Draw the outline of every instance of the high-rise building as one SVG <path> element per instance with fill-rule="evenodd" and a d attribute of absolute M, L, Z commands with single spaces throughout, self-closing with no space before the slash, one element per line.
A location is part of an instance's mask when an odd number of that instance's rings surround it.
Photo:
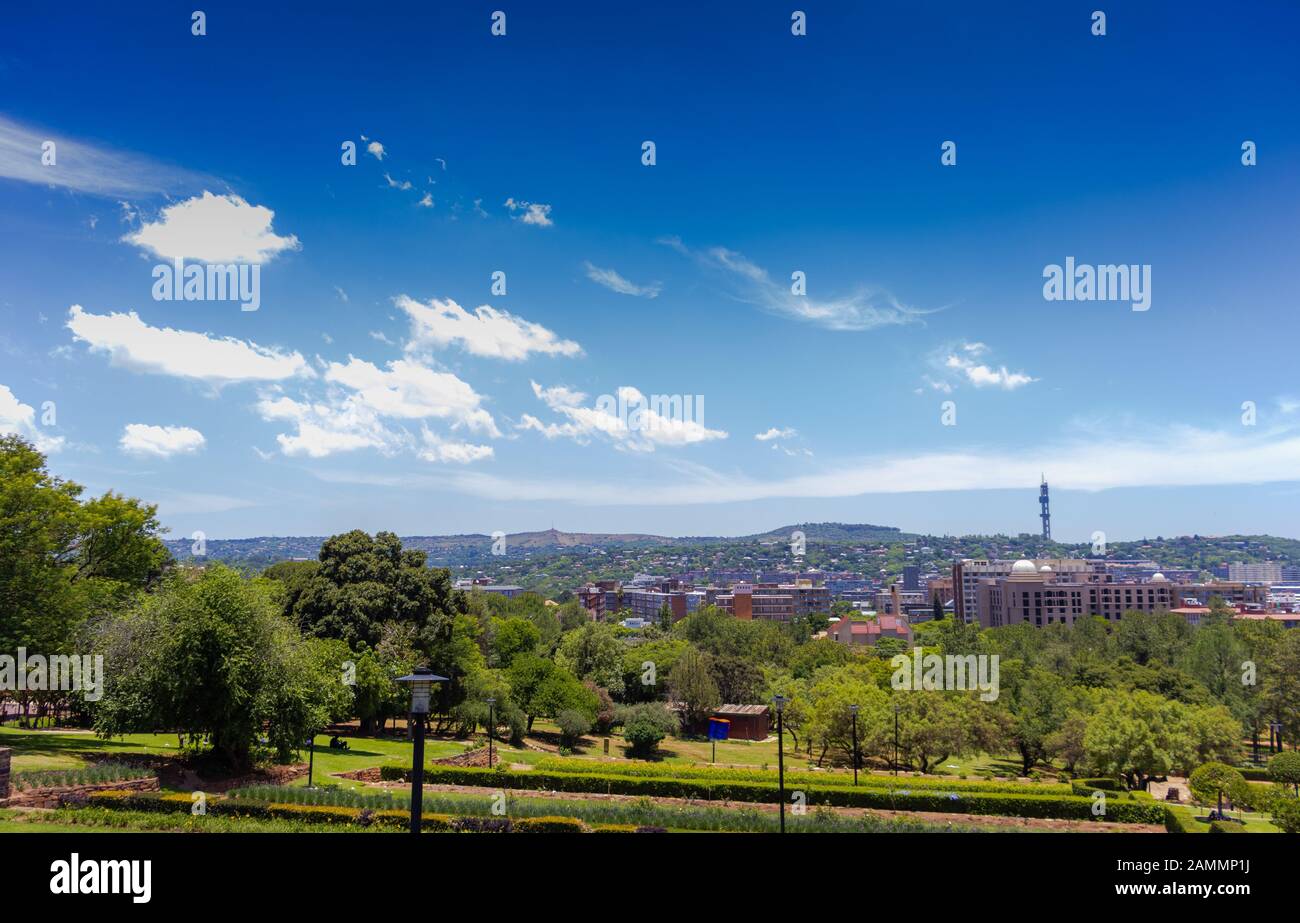
<path fill-rule="evenodd" d="M 920 567 L 916 565 L 905 565 L 903 569 L 903 584 L 902 589 L 905 591 L 916 591 L 920 590 Z"/>
<path fill-rule="evenodd" d="M 1264 562 L 1260 563 L 1229 563 L 1227 580 L 1253 583 L 1281 583 L 1283 579 L 1283 565 L 1279 562 Z"/>

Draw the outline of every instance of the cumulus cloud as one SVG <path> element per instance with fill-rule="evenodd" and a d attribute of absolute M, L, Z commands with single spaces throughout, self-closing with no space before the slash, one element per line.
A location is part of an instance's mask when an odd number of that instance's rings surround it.
<path fill-rule="evenodd" d="M 661 284 L 657 282 L 642 286 L 631 282 L 614 270 L 597 267 L 586 261 L 585 266 L 588 278 L 600 285 L 618 293 L 628 295 L 653 299 L 663 290 Z"/>
<path fill-rule="evenodd" d="M 366 147 L 367 152 L 373 156 L 378 160 L 382 161 L 385 157 L 387 153 L 383 144 L 377 140 L 370 140 Z M 362 137 L 363 142 L 367 140 L 364 135 Z"/>
<path fill-rule="evenodd" d="M 922 377 L 933 390 L 950 393 L 960 384 L 968 384 L 977 388 L 995 388 L 1009 391 L 1018 389 L 1038 380 L 1023 372 L 1012 372 L 1004 365 L 994 366 L 979 360 L 991 350 L 983 342 L 963 342 L 956 345 L 942 348 L 931 354 L 929 361 L 933 374 Z"/>
<path fill-rule="evenodd" d="M 300 249 L 300 243 L 294 235 L 282 236 L 273 233 L 272 226 L 274 212 L 264 206 L 252 205 L 237 195 L 215 195 L 204 190 L 203 194 L 163 208 L 159 221 L 144 224 L 137 230 L 124 236 L 124 240 L 167 260 L 184 258 L 213 263 L 243 262 L 262 264 L 284 251 Z"/>
<path fill-rule="evenodd" d="M 265 421 L 293 423 L 294 432 L 277 434 L 276 440 L 285 455 L 319 458 L 360 449 L 374 449 L 387 456 L 413 449 L 425 460 L 467 463 L 492 456 L 491 448 L 443 438 L 422 424 L 422 443 L 419 447 L 411 434 L 400 426 L 401 421 L 443 420 L 453 431 L 466 430 L 497 439 L 501 434 L 494 418 L 482 405 L 482 397 L 454 374 L 436 371 L 411 360 L 395 360 L 382 369 L 372 363 L 350 356 L 346 363 L 327 362 L 323 376 L 327 391 L 320 397 L 299 399 L 275 392 L 262 395 L 256 408 Z"/>
<path fill-rule="evenodd" d="M 456 343 L 472 355 L 510 360 L 523 360 L 533 353 L 548 355 L 576 356 L 583 352 L 578 343 L 560 338 L 546 327 L 484 304 L 470 313 L 452 300 L 432 299 L 424 304 L 404 295 L 395 298 L 395 304 L 410 317 L 410 339 L 407 345 L 408 352 L 420 352 Z"/>
<path fill-rule="evenodd" d="M 413 188 L 412 183 L 405 180 L 399 181 L 392 178 L 386 171 L 383 175 L 389 187 L 405 191 Z"/>
<path fill-rule="evenodd" d="M 552 226 L 554 222 L 550 217 L 552 206 L 548 204 L 533 203 L 517 200 L 512 197 L 506 200 L 504 204 L 511 212 L 513 217 L 525 224 L 543 227 Z"/>
<path fill-rule="evenodd" d="M 587 395 L 563 386 L 546 388 L 534 381 L 530 383 L 535 396 L 561 417 L 560 421 L 547 423 L 530 414 L 523 414 L 517 428 L 539 432 L 548 439 L 567 438 L 584 444 L 594 437 L 605 438 L 621 449 L 639 452 L 652 452 L 658 447 L 674 447 L 727 438 L 726 431 L 709 429 L 702 424 L 702 398 L 698 404 L 692 396 L 646 396 L 632 386 L 621 386 L 615 395 L 602 395 L 593 406 L 585 406 Z"/>
<path fill-rule="evenodd" d="M 202 449 L 206 441 L 202 433 L 195 429 L 183 426 L 162 426 L 133 423 L 125 426 L 119 444 L 122 450 L 130 454 L 167 458 L 177 455 L 195 453 Z"/>
<path fill-rule="evenodd" d="M 329 363 L 324 376 L 326 381 L 344 386 L 355 393 L 355 399 L 378 415 L 403 419 L 447 419 L 456 427 L 464 427 L 495 437 L 501 435 L 494 420 L 482 406 L 482 397 L 467 383 L 452 373 L 436 371 L 419 363 L 405 359 L 391 361 L 384 370 L 367 361 L 350 356 L 347 363 Z"/>
<path fill-rule="evenodd" d="M 797 432 L 795 429 L 788 427 L 779 428 L 775 427 L 771 427 L 762 433 L 755 434 L 754 438 L 759 441 L 770 441 L 776 439 L 786 439 L 794 437 Z"/>
<path fill-rule="evenodd" d="M 47 453 L 61 449 L 65 443 L 63 437 L 48 436 L 37 426 L 35 408 L 20 401 L 8 386 L 0 384 L 0 435 L 18 435 L 33 443 L 38 450 Z"/>
<path fill-rule="evenodd" d="M 494 451 L 491 446 L 444 439 L 426 428 L 422 431 L 423 445 L 417 454 L 420 459 L 432 462 L 449 462 L 463 465 L 493 457 Z"/>
<path fill-rule="evenodd" d="M 78 304 L 70 308 L 67 325 L 76 340 L 88 344 L 91 350 L 107 353 L 113 365 L 136 371 L 204 381 L 216 387 L 243 381 L 277 381 L 314 374 L 304 359 L 297 351 L 289 353 L 230 337 L 218 338 L 202 333 L 149 326 L 135 312 L 100 315 L 88 313 Z"/>

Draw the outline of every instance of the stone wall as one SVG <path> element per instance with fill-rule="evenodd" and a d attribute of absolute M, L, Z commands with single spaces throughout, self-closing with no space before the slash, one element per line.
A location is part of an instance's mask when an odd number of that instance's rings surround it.
<path fill-rule="evenodd" d="M 127 781 L 107 782 L 70 786 L 32 789 L 15 793 L 6 801 L 0 798 L 0 806 L 9 807 L 26 807 L 59 808 L 61 798 L 98 791 L 111 790 L 119 790 L 141 792 L 160 792 L 159 780 L 155 777 Z"/>

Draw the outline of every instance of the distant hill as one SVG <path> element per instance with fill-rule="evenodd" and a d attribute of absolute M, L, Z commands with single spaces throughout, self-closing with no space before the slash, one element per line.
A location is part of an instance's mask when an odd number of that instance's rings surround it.
<path fill-rule="evenodd" d="M 828 523 L 802 523 L 747 536 L 666 536 L 642 533 L 573 533 L 555 529 L 506 534 L 507 556 L 513 557 L 521 554 L 610 549 L 709 545 L 722 543 L 789 542 L 792 532 L 802 531 L 809 540 L 829 542 L 885 542 L 906 540 L 912 536 L 894 527 L 865 524 Z M 325 536 L 261 536 L 235 539 L 207 539 L 205 556 L 214 560 L 263 564 L 283 560 L 316 558 Z M 473 533 L 439 536 L 402 536 L 402 546 L 426 551 L 432 559 L 470 561 L 491 555 L 493 537 L 487 534 Z M 177 560 L 192 557 L 192 540 L 172 538 L 165 543 Z"/>

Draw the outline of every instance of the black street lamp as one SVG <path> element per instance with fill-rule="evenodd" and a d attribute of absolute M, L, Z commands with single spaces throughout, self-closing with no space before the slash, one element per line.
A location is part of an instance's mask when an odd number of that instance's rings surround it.
<path fill-rule="evenodd" d="M 310 731 L 306 743 L 309 749 L 309 772 L 308 789 L 314 788 L 313 784 L 314 766 L 314 731 Z"/>
<path fill-rule="evenodd" d="M 434 674 L 429 668 L 416 668 L 412 674 L 398 678 L 397 682 L 409 684 L 411 691 L 410 717 L 413 722 L 414 735 L 410 832 L 419 835 L 421 828 L 424 743 L 425 733 L 425 719 L 430 710 L 432 685 L 436 682 L 446 682 L 448 678 Z"/>
<path fill-rule="evenodd" d="M 852 718 L 853 752 L 854 787 L 858 785 L 858 767 L 859 763 L 858 734 L 857 726 L 859 707 L 856 703 L 849 706 Z"/>
<path fill-rule="evenodd" d="M 894 746 L 893 773 L 896 777 L 898 773 L 899 732 L 899 706 L 896 702 L 894 705 Z"/>
<path fill-rule="evenodd" d="M 783 709 L 787 700 L 785 696 L 779 694 L 774 697 L 775 708 L 777 713 L 778 735 L 778 765 L 780 820 L 780 833 L 785 833 L 785 797 L 783 763 Z"/>
<path fill-rule="evenodd" d="M 494 725 L 494 711 L 495 697 L 489 697 L 486 701 L 489 707 L 488 735 L 489 737 L 489 759 L 488 768 L 491 769 L 493 765 L 493 747 Z"/>

